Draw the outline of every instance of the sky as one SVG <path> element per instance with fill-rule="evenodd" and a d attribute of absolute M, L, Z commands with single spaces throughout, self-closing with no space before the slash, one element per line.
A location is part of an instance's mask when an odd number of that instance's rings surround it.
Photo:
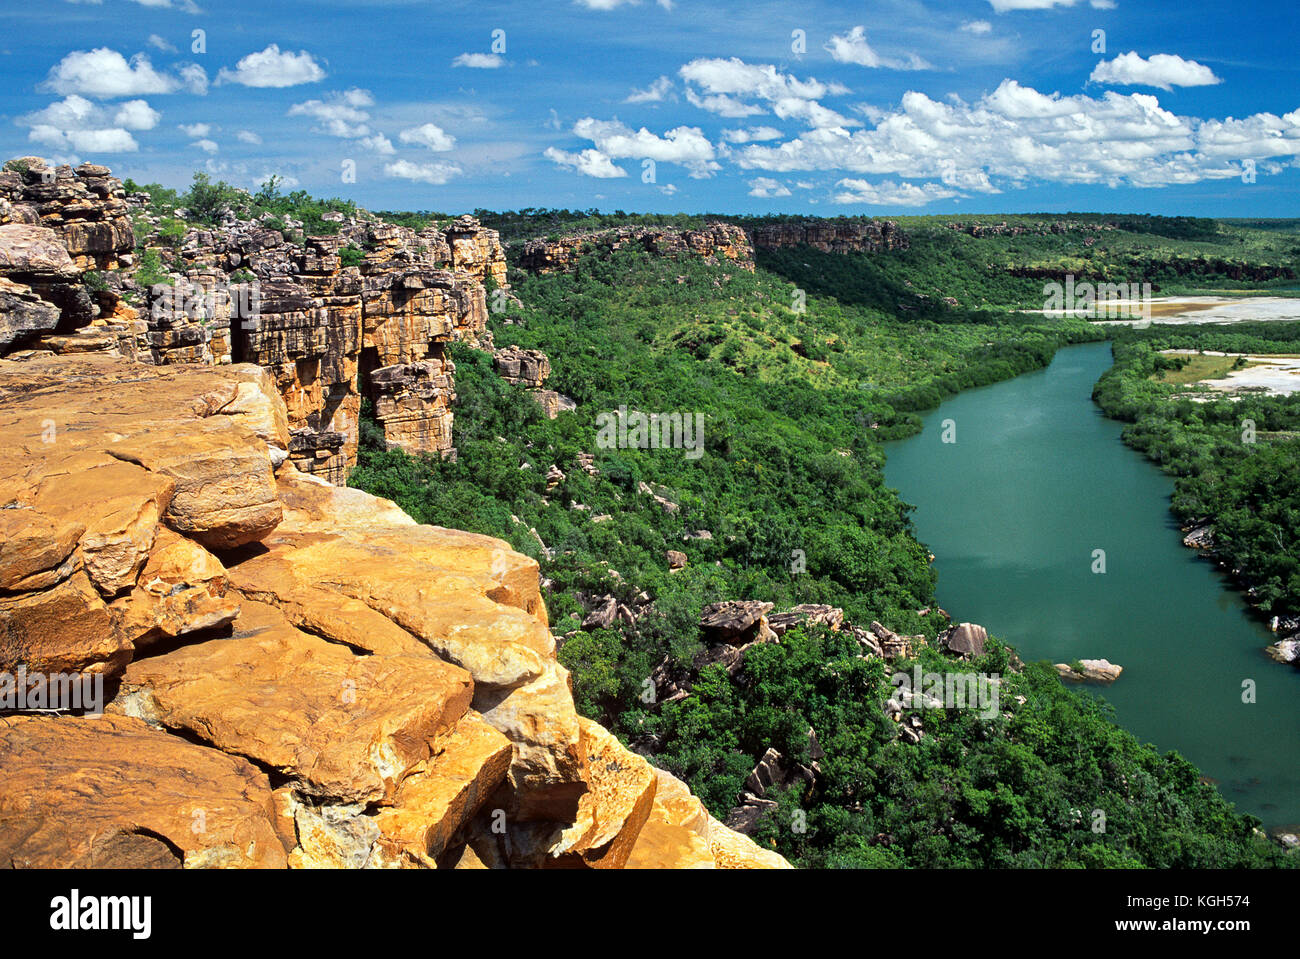
<path fill-rule="evenodd" d="M 0 156 L 104 163 L 121 177 L 183 188 L 196 170 L 250 189 L 274 173 L 288 187 L 355 200 L 367 208 L 458 212 L 548 207 L 655 212 L 788 213 L 819 216 L 1093 211 L 1222 216 L 1300 216 L 1300 6 L 1293 0 L 1004 0 L 724 3 L 717 0 L 437 0 L 0 0 Z"/>

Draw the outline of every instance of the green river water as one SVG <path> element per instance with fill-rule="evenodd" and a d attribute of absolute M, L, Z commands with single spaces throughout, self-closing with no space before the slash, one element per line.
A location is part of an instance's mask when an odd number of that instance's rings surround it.
<path fill-rule="evenodd" d="M 1122 678 L 1098 693 L 1115 705 L 1117 721 L 1143 740 L 1185 756 L 1216 781 L 1225 797 L 1269 826 L 1300 824 L 1300 671 L 1274 663 L 1261 650 L 1274 638 L 1212 564 L 1184 546 L 1169 508 L 1172 480 L 1120 441 L 1121 425 L 1104 417 L 1090 398 L 1093 385 L 1112 362 L 1109 343 L 1065 347 L 1046 370 L 960 394 L 925 416 L 922 434 L 887 445 L 886 480 L 913 506 L 917 536 L 936 556 L 939 602 L 954 619 L 981 623 L 1031 661 L 1105 658 L 1124 667 Z M 1255 703 L 1243 703 L 1243 682 L 1254 680 Z M 1105 573 L 1094 573 L 1094 550 L 1105 550 Z M 956 442 L 944 443 L 945 424 Z"/>

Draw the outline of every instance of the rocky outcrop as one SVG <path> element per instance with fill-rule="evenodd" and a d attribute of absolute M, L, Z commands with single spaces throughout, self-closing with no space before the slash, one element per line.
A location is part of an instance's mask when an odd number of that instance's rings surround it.
<path fill-rule="evenodd" d="M 42 226 L 58 234 L 76 266 L 88 270 L 114 270 L 131 265 L 135 240 L 122 182 L 111 176 L 108 167 L 84 163 L 74 169 L 67 165 L 51 166 L 39 157 L 25 157 L 8 162 L 0 173 L 0 223 L 18 223 Z"/>
<path fill-rule="evenodd" d="M 750 233 L 754 247 L 760 249 L 774 249 L 806 245 L 827 253 L 867 252 L 876 253 L 908 249 L 909 240 L 895 222 L 887 220 L 815 220 L 813 221 L 772 223 L 754 227 Z"/>
<path fill-rule="evenodd" d="M 652 226 L 633 226 L 553 238 L 532 239 L 524 243 L 520 257 L 520 265 L 523 269 L 537 273 L 571 272 L 582 255 L 608 256 L 612 251 L 628 248 L 638 248 L 658 256 L 696 256 L 711 264 L 731 263 L 750 272 L 754 269 L 752 248 L 744 230 L 732 224 L 715 222 L 698 229 Z"/>
<path fill-rule="evenodd" d="M 1086 682 L 1104 684 L 1112 683 L 1119 678 L 1123 671 L 1122 667 L 1111 663 L 1105 659 L 1084 659 L 1075 664 L 1057 663 L 1054 667 L 1062 679 L 1073 682 Z"/>
<path fill-rule="evenodd" d="M 672 817 L 658 797 L 658 773 L 604 729 L 576 715 L 567 673 L 556 659 L 534 561 L 487 537 L 417 524 L 392 503 L 300 472 L 289 457 L 290 419 L 272 375 L 254 365 L 151 367 L 104 355 L 40 356 L 0 361 L 0 437 L 10 452 L 0 471 L 0 673 L 100 675 L 109 700 L 101 718 L 71 713 L 0 718 L 0 858 L 15 865 L 421 867 L 455 865 L 620 867 L 631 861 L 678 866 L 683 860 L 662 843 Z M 714 865 L 777 864 L 750 841 L 711 823 L 701 838 Z"/>
<path fill-rule="evenodd" d="M 62 354 L 102 352 L 153 365 L 254 363 L 268 371 L 285 404 L 291 436 L 286 452 L 299 470 L 341 485 L 356 461 L 362 398 L 375 404 L 390 447 L 451 456 L 454 387 L 447 345 L 455 341 L 488 350 L 487 289 L 507 289 L 505 256 L 498 235 L 467 215 L 440 229 L 415 230 L 382 222 L 369 214 L 329 215 L 339 226 L 337 234 L 305 237 L 302 223 L 291 218 L 244 220 L 228 211 L 219 226 L 189 225 L 177 236 L 178 218 L 165 221 L 128 196 L 104 166 L 51 167 L 38 158 L 23 158 L 0 175 L 0 355 L 28 348 Z M 121 271 L 134 265 L 131 207 L 146 233 L 139 240 L 161 264 L 167 279 L 141 290 Z M 566 407 L 565 397 L 538 397 L 551 415 Z M 109 271 L 88 285 L 81 272 L 88 269 Z M 140 301 L 142 316 L 122 300 L 133 294 Z"/>

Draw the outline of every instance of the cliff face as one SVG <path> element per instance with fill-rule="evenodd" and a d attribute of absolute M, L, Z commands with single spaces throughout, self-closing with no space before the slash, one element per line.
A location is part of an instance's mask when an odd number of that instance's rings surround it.
<path fill-rule="evenodd" d="M 752 231 L 753 245 L 757 248 L 778 248 L 807 245 L 828 253 L 865 252 L 883 252 L 908 249 L 909 240 L 893 221 L 873 220 L 865 222 L 838 223 L 833 221 L 798 223 L 777 223 L 756 227 Z"/>
<path fill-rule="evenodd" d="M 627 247 L 637 247 L 658 255 L 692 255 L 704 258 L 709 262 L 733 261 L 738 266 L 751 272 L 754 268 L 751 245 L 743 229 L 727 223 L 713 223 L 699 230 L 649 226 L 625 227 L 591 233 L 575 234 L 553 240 L 536 239 L 525 242 L 520 261 L 522 269 L 539 273 L 571 271 L 584 250 L 604 254 Z"/>
<path fill-rule="evenodd" d="M 151 367 L 107 355 L 39 356 L 0 362 L 0 435 L 8 450 L 0 475 L 0 673 L 103 677 L 106 715 L 8 716 L 0 720 L 0 861 L 20 866 L 652 866 L 785 866 L 784 861 L 716 822 L 684 787 L 575 713 L 567 673 L 556 660 L 534 561 L 487 537 L 416 524 L 392 503 L 303 474 L 291 461 L 292 423 L 273 374 L 252 365 Z"/>
<path fill-rule="evenodd" d="M 61 354 L 104 352 L 152 365 L 253 363 L 268 371 L 286 406 L 291 436 L 287 454 L 300 470 L 341 485 L 355 463 L 362 398 L 371 399 L 390 445 L 419 453 L 451 454 L 455 370 L 445 351 L 452 340 L 490 350 L 492 337 L 486 331 L 488 287 L 506 289 L 506 262 L 498 234 L 463 216 L 444 229 L 416 231 L 363 216 L 332 215 L 340 225 L 337 234 L 288 240 L 285 232 L 303 224 L 226 219 L 217 227 L 190 227 L 180 236 L 162 234 L 161 227 L 103 166 L 51 167 L 38 158 L 24 158 L 0 175 L 0 354 L 33 349 Z M 134 264 L 133 209 L 145 232 L 141 242 L 162 264 L 166 280 L 140 289 L 126 273 Z M 81 272 L 91 268 L 105 271 L 96 284 L 87 284 Z M 123 301 L 135 294 L 139 312 Z"/>

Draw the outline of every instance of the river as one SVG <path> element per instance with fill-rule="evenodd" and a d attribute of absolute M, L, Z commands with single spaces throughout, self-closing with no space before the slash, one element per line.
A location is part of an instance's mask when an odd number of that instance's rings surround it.
<path fill-rule="evenodd" d="M 1103 343 L 1062 348 L 1048 369 L 960 394 L 925 416 L 921 434 L 887 445 L 886 481 L 916 508 L 913 518 L 918 537 L 937 556 L 938 599 L 955 620 L 981 623 L 1031 661 L 1105 658 L 1124 667 L 1122 678 L 1098 693 L 1114 705 L 1118 722 L 1162 751 L 1176 750 L 1218 782 L 1222 795 L 1269 826 L 1300 824 L 1300 670 L 1273 663 L 1261 649 L 1275 638 L 1213 566 L 1185 547 L 1168 506 L 1173 480 L 1120 441 L 1121 425 L 1104 417 L 1091 399 L 1092 386 L 1111 363 L 1110 345 Z M 1254 703 L 1243 702 L 1243 682 L 1254 682 Z M 1096 572 L 1097 550 L 1104 550 L 1104 572 Z"/>

